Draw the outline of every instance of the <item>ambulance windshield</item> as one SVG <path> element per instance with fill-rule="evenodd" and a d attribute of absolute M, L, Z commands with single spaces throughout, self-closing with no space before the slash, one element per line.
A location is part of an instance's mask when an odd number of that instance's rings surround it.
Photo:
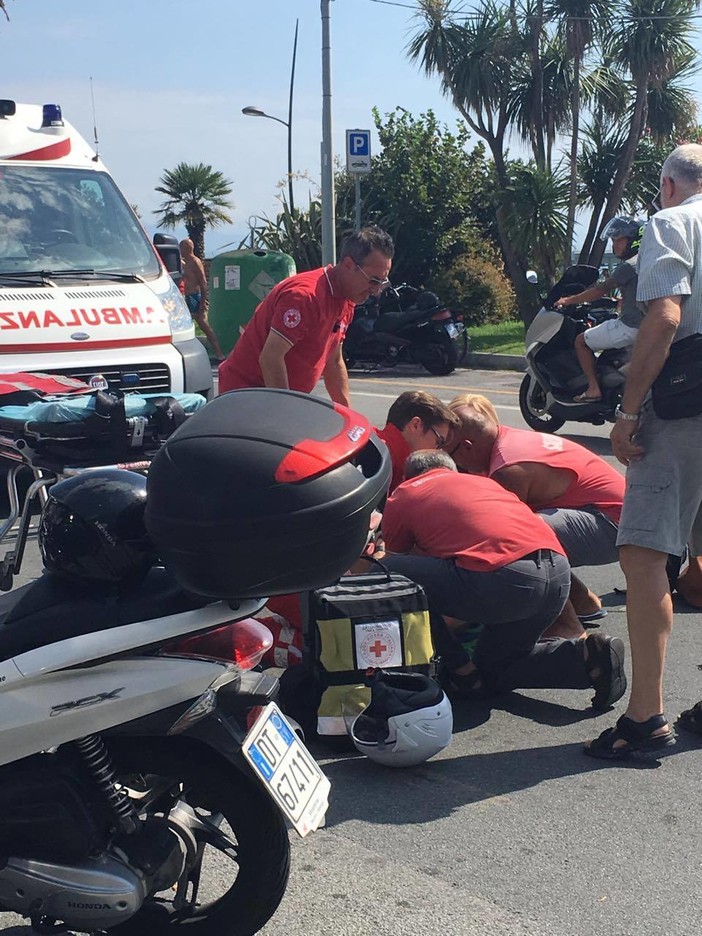
<path fill-rule="evenodd" d="M 159 263 L 146 235 L 111 178 L 105 172 L 49 166 L 6 166 L 0 167 L 0 274 L 21 274 L 27 271 L 62 271 L 66 279 L 71 271 L 93 270 L 109 279 L 109 274 L 134 274 L 147 280 L 161 275 Z"/>

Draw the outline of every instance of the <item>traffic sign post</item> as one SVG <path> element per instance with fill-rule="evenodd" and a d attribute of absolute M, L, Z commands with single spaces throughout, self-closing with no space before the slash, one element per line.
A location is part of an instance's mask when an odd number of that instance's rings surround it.
<path fill-rule="evenodd" d="M 371 172 L 370 130 L 346 130 L 346 167 L 348 172 L 353 174 L 358 173 L 366 173 Z"/>
<path fill-rule="evenodd" d="M 355 184 L 355 228 L 359 231 L 361 224 L 361 213 L 360 180 L 361 175 L 371 171 L 370 130 L 346 130 L 346 167 L 348 172 L 354 176 Z"/>

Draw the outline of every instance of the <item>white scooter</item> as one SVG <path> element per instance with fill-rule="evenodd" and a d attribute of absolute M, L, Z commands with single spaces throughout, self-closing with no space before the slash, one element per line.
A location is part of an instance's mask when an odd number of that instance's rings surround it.
<path fill-rule="evenodd" d="M 554 309 L 554 303 L 560 298 L 581 292 L 596 282 L 600 272 L 596 267 L 577 265 L 568 268 L 543 301 L 542 306 L 530 324 L 525 337 L 527 371 L 520 386 L 519 403 L 522 416 L 529 427 L 540 432 L 556 432 L 567 420 L 598 425 L 614 420 L 614 411 L 622 396 L 630 353 L 629 349 L 610 349 L 599 354 L 597 358 L 598 381 L 602 389 L 602 399 L 594 401 L 579 401 L 575 398 L 587 387 L 587 381 L 579 364 L 575 350 L 575 336 L 589 326 L 597 325 L 608 319 L 617 317 L 614 301 L 604 297 L 596 303 Z M 536 272 L 529 271 L 526 279 L 534 285 L 537 281 Z"/>
<path fill-rule="evenodd" d="M 40 538 L 48 591 L 0 619 L 0 908 L 27 916 L 36 932 L 118 933 L 122 936 L 170 936 L 181 926 L 192 936 L 248 936 L 259 931 L 278 906 L 287 882 L 290 855 L 285 819 L 303 836 L 323 823 L 330 785 L 273 700 L 279 687 L 276 677 L 250 671 L 271 645 L 270 631 L 247 619 L 264 605 L 258 580 L 266 578 L 267 595 L 320 585 L 343 574 L 366 540 L 371 512 L 385 492 L 390 474 L 389 455 L 362 416 L 317 398 L 287 391 L 237 391 L 217 398 L 172 435 L 150 465 L 147 498 L 142 477 L 115 469 L 98 469 L 53 486 L 41 517 Z M 231 626 L 232 661 L 192 656 L 168 644 L 225 625 Z M 51 598 L 52 574 L 78 592 L 84 611 L 95 597 L 96 614 L 61 613 Z M 167 614 L 157 597 L 164 575 L 190 600 Z M 111 604 L 110 584 L 132 596 L 135 615 Z M 130 500 L 109 513 L 124 487 L 140 490 L 147 505 Z M 286 538 L 275 541 L 263 534 L 276 508 L 276 529 L 287 520 Z M 154 597 L 157 613 L 145 620 L 143 596 Z M 171 567 L 150 569 L 155 548 Z M 213 531 L 213 520 L 227 524 L 220 546 Z M 238 475 L 247 483 L 231 486 Z"/>
<path fill-rule="evenodd" d="M 269 919 L 281 900 L 288 876 L 289 850 L 284 815 L 304 834 L 323 821 L 329 784 L 272 703 L 279 684 L 270 674 L 249 672 L 270 645 L 270 632 L 257 622 L 244 620 L 259 610 L 263 601 L 247 600 L 234 609 L 224 602 L 151 620 L 143 620 L 38 646 L 0 662 L 0 855 L 0 907 L 27 916 L 37 932 L 54 932 L 59 925 L 82 932 L 159 933 L 183 923 L 192 933 L 253 934 Z M 152 653 L 153 647 L 227 624 L 239 662 Z M 273 777 L 261 776 L 244 755 L 259 743 L 281 762 Z M 5 641 L 13 639 L 12 628 L 0 632 L 0 659 Z M 216 895 L 210 891 L 219 879 L 224 883 Z M 277 792 L 278 786 L 290 794 L 283 800 Z"/>

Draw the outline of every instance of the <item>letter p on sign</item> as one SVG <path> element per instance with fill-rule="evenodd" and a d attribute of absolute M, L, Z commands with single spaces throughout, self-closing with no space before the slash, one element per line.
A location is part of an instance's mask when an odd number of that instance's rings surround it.
<path fill-rule="evenodd" d="M 359 130 L 346 130 L 346 167 L 348 172 L 353 173 L 365 173 L 370 172 L 371 168 L 370 137 L 370 130 Z"/>

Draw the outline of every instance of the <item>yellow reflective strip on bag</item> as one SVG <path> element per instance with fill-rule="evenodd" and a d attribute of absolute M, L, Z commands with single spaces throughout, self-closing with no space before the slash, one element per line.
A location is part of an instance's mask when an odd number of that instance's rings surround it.
<path fill-rule="evenodd" d="M 335 620 L 317 620 L 320 638 L 320 647 L 319 660 L 328 672 L 343 672 L 355 669 L 353 645 L 353 629 L 349 617 Z"/>
<path fill-rule="evenodd" d="M 317 714 L 317 730 L 319 735 L 346 735 L 354 717 L 364 710 L 370 702 L 370 688 L 363 685 L 356 685 L 351 684 L 340 686 L 330 686 L 324 692 L 320 701 Z"/>
<path fill-rule="evenodd" d="M 434 656 L 434 651 L 431 634 L 429 613 L 425 611 L 416 611 L 402 613 L 402 623 L 404 639 L 404 666 L 418 665 L 430 663 Z"/>

